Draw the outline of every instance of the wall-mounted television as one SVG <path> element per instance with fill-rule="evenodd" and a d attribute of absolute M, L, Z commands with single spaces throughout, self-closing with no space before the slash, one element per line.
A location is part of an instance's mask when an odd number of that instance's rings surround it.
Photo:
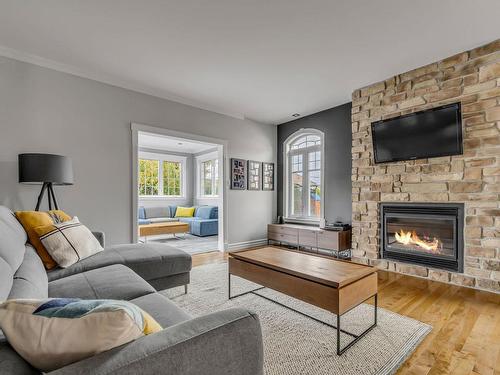
<path fill-rule="evenodd" d="M 375 163 L 380 163 L 455 155 L 463 154 L 463 146 L 460 102 L 446 105 L 385 120 L 371 123 L 374 157 Z"/>

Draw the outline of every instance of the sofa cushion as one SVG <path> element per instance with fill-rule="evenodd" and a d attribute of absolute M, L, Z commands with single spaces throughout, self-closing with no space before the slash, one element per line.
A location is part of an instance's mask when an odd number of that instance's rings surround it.
<path fill-rule="evenodd" d="M 145 213 L 145 217 L 146 219 L 150 219 L 160 217 L 171 217 L 169 205 L 165 207 L 144 207 Z"/>
<path fill-rule="evenodd" d="M 138 219 L 146 219 L 146 217 L 145 208 L 141 206 L 138 209 Z"/>
<path fill-rule="evenodd" d="M 180 217 L 178 220 L 178 221 L 186 223 L 190 223 L 194 221 L 200 220 L 199 218 L 195 217 Z"/>
<path fill-rule="evenodd" d="M 189 272 L 191 269 L 191 256 L 183 251 L 174 247 L 159 243 L 148 243 L 144 244 L 128 244 L 112 246 L 97 254 L 83 260 L 65 269 L 59 268 L 50 271 L 48 274 L 49 281 L 51 281 L 74 274 L 114 264 L 123 264 L 130 268 L 145 280 L 156 279 L 172 275 Z"/>
<path fill-rule="evenodd" d="M 8 263 L 2 258 L 0 258 L 0 302 L 6 300 L 10 293 L 13 283 L 13 273 L 12 269 Z"/>
<path fill-rule="evenodd" d="M 52 298 L 71 298 L 94 299 L 113 299 L 128 300 L 155 292 L 155 289 L 130 269 L 123 265 L 112 265 L 105 267 L 96 269 L 62 278 L 49 283 L 48 288 L 48 295 Z"/>
<path fill-rule="evenodd" d="M 177 222 L 178 220 L 177 218 L 163 217 L 157 217 L 159 218 L 155 218 L 147 219 L 151 222 L 149 223 L 154 223 L 171 222 Z"/>
<path fill-rule="evenodd" d="M 209 219 L 205 220 L 195 220 L 190 223 L 190 233 L 197 236 L 209 236 L 218 234 L 218 219 Z"/>
<path fill-rule="evenodd" d="M 21 264 L 24 257 L 25 245 L 27 238 L 26 232 L 14 215 L 12 211 L 3 206 L 0 206 L 0 257 L 9 265 L 13 272 L 15 272 Z"/>
<path fill-rule="evenodd" d="M 12 347 L 5 338 L 0 335 L 0 373 L 4 374 L 13 375 L 40 375 L 40 371 L 37 370 L 33 367 L 20 356 Z"/>
<path fill-rule="evenodd" d="M 53 210 L 48 212 L 32 211 L 17 211 L 15 214 L 18 219 L 26 231 L 30 242 L 39 254 L 46 269 L 51 269 L 57 266 L 57 264 L 46 250 L 35 231 L 34 228 L 41 226 L 51 225 L 55 222 L 62 222 L 71 220 L 71 217 L 61 210 Z"/>
<path fill-rule="evenodd" d="M 95 254 L 103 250 L 98 240 L 87 227 L 80 223 L 76 215 L 73 219 L 62 223 L 55 223 L 45 226 L 34 228 L 35 233 L 39 236 L 40 240 L 47 251 L 60 267 L 66 268 L 79 261 Z"/>
<path fill-rule="evenodd" d="M 112 300 L 85 300 L 70 298 L 61 299 L 23 300 L 11 300 L 0 304 L 0 324 L 8 341 L 19 354 L 35 367 L 43 371 L 51 371 L 75 362 L 130 342 L 142 336 L 159 332 L 163 329 L 151 316 L 132 303 L 126 301 Z"/>
<path fill-rule="evenodd" d="M 47 273 L 39 256 L 31 245 L 26 245 L 25 255 L 22 264 L 15 273 L 13 277 L 13 284 L 8 299 L 43 299 L 48 297 L 48 286 Z"/>
<path fill-rule="evenodd" d="M 138 224 L 140 225 L 144 225 L 149 224 L 152 222 L 148 219 L 138 219 Z"/>
<path fill-rule="evenodd" d="M 196 211 L 194 216 L 201 219 L 217 219 L 218 217 L 218 207 L 216 206 L 200 206 L 196 208 Z"/>
<path fill-rule="evenodd" d="M 153 293 L 129 301 L 135 304 L 148 313 L 164 328 L 192 319 L 191 316 L 166 297 L 158 293 Z"/>

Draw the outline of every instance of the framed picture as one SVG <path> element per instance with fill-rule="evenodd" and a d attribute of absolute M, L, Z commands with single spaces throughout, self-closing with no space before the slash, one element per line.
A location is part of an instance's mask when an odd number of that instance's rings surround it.
<path fill-rule="evenodd" d="M 263 162 L 262 165 L 262 174 L 263 178 L 262 185 L 262 190 L 274 190 L 274 163 L 269 163 Z"/>
<path fill-rule="evenodd" d="M 250 190 L 261 190 L 262 180 L 262 164 L 261 162 L 249 160 L 248 163 L 248 176 L 247 189 Z"/>
<path fill-rule="evenodd" d="M 247 173 L 246 168 L 247 170 L 247 160 L 241 159 L 231 158 L 231 184 L 230 188 L 236 190 L 246 190 Z"/>

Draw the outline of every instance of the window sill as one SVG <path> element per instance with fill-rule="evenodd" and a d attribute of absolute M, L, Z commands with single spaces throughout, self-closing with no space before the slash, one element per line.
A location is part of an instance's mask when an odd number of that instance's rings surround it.
<path fill-rule="evenodd" d="M 320 221 L 320 219 L 315 219 L 297 218 L 285 217 L 284 220 L 287 223 L 305 224 L 312 225 L 319 225 Z"/>
<path fill-rule="evenodd" d="M 185 200 L 186 198 L 182 196 L 139 196 L 139 200 Z"/>
<path fill-rule="evenodd" d="M 199 199 L 211 199 L 216 200 L 220 198 L 219 196 L 200 196 L 196 198 Z"/>

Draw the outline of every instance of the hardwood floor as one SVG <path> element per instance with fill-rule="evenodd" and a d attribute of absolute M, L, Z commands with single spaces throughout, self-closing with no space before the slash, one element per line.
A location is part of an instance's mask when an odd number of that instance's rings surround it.
<path fill-rule="evenodd" d="M 433 329 L 413 354 L 401 367 L 397 374 L 428 375 L 446 374 L 461 375 L 469 374 L 500 375 L 500 295 L 385 271 L 379 271 L 379 306 L 395 312 L 432 325 Z M 227 255 L 219 252 L 193 255 L 193 266 L 227 261 Z"/>

